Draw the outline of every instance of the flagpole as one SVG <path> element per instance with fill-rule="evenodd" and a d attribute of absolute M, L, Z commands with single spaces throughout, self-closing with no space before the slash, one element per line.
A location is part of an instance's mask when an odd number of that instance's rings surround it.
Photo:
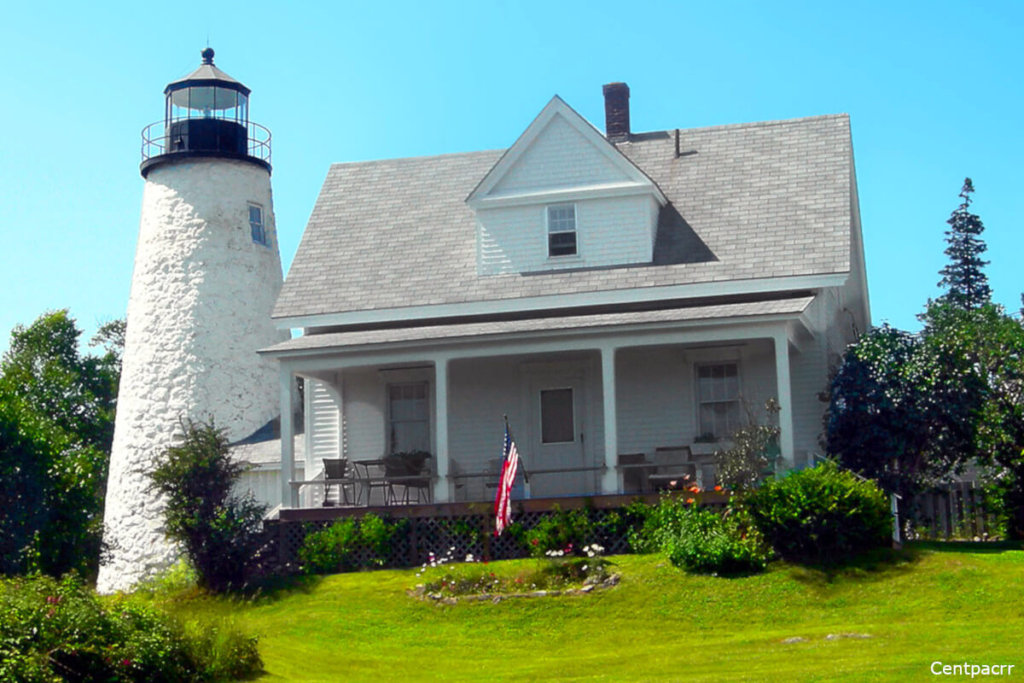
<path fill-rule="evenodd" d="M 524 478 L 524 483 L 529 484 L 529 477 L 527 469 L 525 466 L 525 460 L 521 451 L 520 450 L 519 465 L 522 470 Z M 507 414 L 503 415 L 505 427 L 511 441 L 515 442 L 514 436 L 510 428 Z"/>

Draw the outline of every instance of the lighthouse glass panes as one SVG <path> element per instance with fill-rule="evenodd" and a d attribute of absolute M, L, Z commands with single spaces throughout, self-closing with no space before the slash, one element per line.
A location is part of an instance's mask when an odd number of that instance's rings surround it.
<path fill-rule="evenodd" d="M 265 226 L 263 220 L 263 212 L 261 206 L 253 204 L 248 204 L 249 216 L 249 221 L 251 232 L 253 242 L 266 246 L 270 246 L 267 238 Z"/>
<path fill-rule="evenodd" d="M 195 86 L 173 90 L 167 97 L 168 109 L 167 116 L 169 122 L 186 119 L 205 118 L 213 118 L 233 121 L 245 125 L 247 121 L 247 96 L 240 92 L 232 89 L 213 86 Z"/>
<path fill-rule="evenodd" d="M 547 207 L 547 219 L 549 250 L 549 257 L 573 255 L 577 254 L 575 205 L 568 204 Z"/>

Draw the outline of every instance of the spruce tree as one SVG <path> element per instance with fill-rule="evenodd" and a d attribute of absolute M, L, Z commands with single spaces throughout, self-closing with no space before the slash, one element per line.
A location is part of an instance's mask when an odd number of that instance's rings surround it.
<path fill-rule="evenodd" d="M 943 276 L 938 285 L 948 290 L 939 300 L 962 310 L 975 309 L 990 302 L 991 292 L 983 267 L 989 263 L 980 258 L 987 248 L 981 237 L 984 227 L 979 216 L 970 212 L 971 194 L 974 190 L 972 180 L 966 177 L 960 195 L 962 202 L 952 213 L 948 221 L 950 229 L 946 231 L 947 246 L 945 253 L 950 259 L 949 264 L 939 272 Z"/>

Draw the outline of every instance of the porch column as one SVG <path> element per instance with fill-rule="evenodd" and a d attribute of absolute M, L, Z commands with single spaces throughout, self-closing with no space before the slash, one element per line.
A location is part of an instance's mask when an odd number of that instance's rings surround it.
<path fill-rule="evenodd" d="M 438 503 L 449 502 L 451 497 L 451 486 L 449 480 L 448 400 L 448 369 L 449 359 L 445 357 L 435 359 L 435 413 L 436 417 L 435 440 L 436 450 L 435 457 L 437 478 L 434 483 L 433 500 Z"/>
<path fill-rule="evenodd" d="M 615 369 L 615 359 L 617 348 L 613 346 L 605 346 L 600 349 L 601 356 L 604 435 L 604 456 L 605 470 L 603 474 L 601 487 L 602 493 L 609 494 L 619 493 L 622 489 L 621 478 L 617 468 L 618 452 L 616 388 Z"/>
<path fill-rule="evenodd" d="M 791 468 L 795 465 L 791 379 L 788 335 L 784 329 L 773 334 L 777 383 L 777 391 L 780 408 L 779 418 L 780 436 L 780 455 L 784 462 L 782 467 Z"/>
<path fill-rule="evenodd" d="M 296 385 L 292 373 L 289 368 L 282 362 L 279 375 L 281 459 L 281 500 L 284 507 L 298 508 L 298 491 L 291 486 L 291 482 L 294 476 L 294 435 L 293 412 Z"/>

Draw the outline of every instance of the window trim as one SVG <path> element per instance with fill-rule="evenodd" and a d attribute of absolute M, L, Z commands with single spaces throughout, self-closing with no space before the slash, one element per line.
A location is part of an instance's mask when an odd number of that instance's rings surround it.
<path fill-rule="evenodd" d="M 732 433 L 724 433 L 720 434 L 706 429 L 702 421 L 702 407 L 706 404 L 713 404 L 732 403 L 736 405 L 737 421 L 736 430 L 742 426 L 742 364 L 738 358 L 727 358 L 723 359 L 712 359 L 693 363 L 694 393 L 694 410 L 695 414 L 694 427 L 694 439 L 710 434 L 718 441 L 728 440 Z M 736 388 L 735 397 L 723 400 L 703 400 L 700 382 L 700 373 L 702 369 L 717 366 L 734 366 L 736 374 Z"/>
<path fill-rule="evenodd" d="M 578 258 L 580 254 L 579 235 L 579 226 L 577 206 L 575 202 L 551 204 L 545 205 L 544 214 L 545 231 L 547 248 L 547 258 L 552 259 Z M 572 230 L 562 230 L 552 231 L 552 210 L 572 209 Z M 573 234 L 572 253 L 552 254 L 552 235 Z"/>
<path fill-rule="evenodd" d="M 262 205 L 255 202 L 247 202 L 248 216 L 248 221 L 250 228 L 250 233 L 253 243 L 268 247 L 270 246 L 266 225 L 266 215 Z M 259 222 L 252 221 L 253 215 L 252 209 L 258 210 L 259 214 Z"/>

